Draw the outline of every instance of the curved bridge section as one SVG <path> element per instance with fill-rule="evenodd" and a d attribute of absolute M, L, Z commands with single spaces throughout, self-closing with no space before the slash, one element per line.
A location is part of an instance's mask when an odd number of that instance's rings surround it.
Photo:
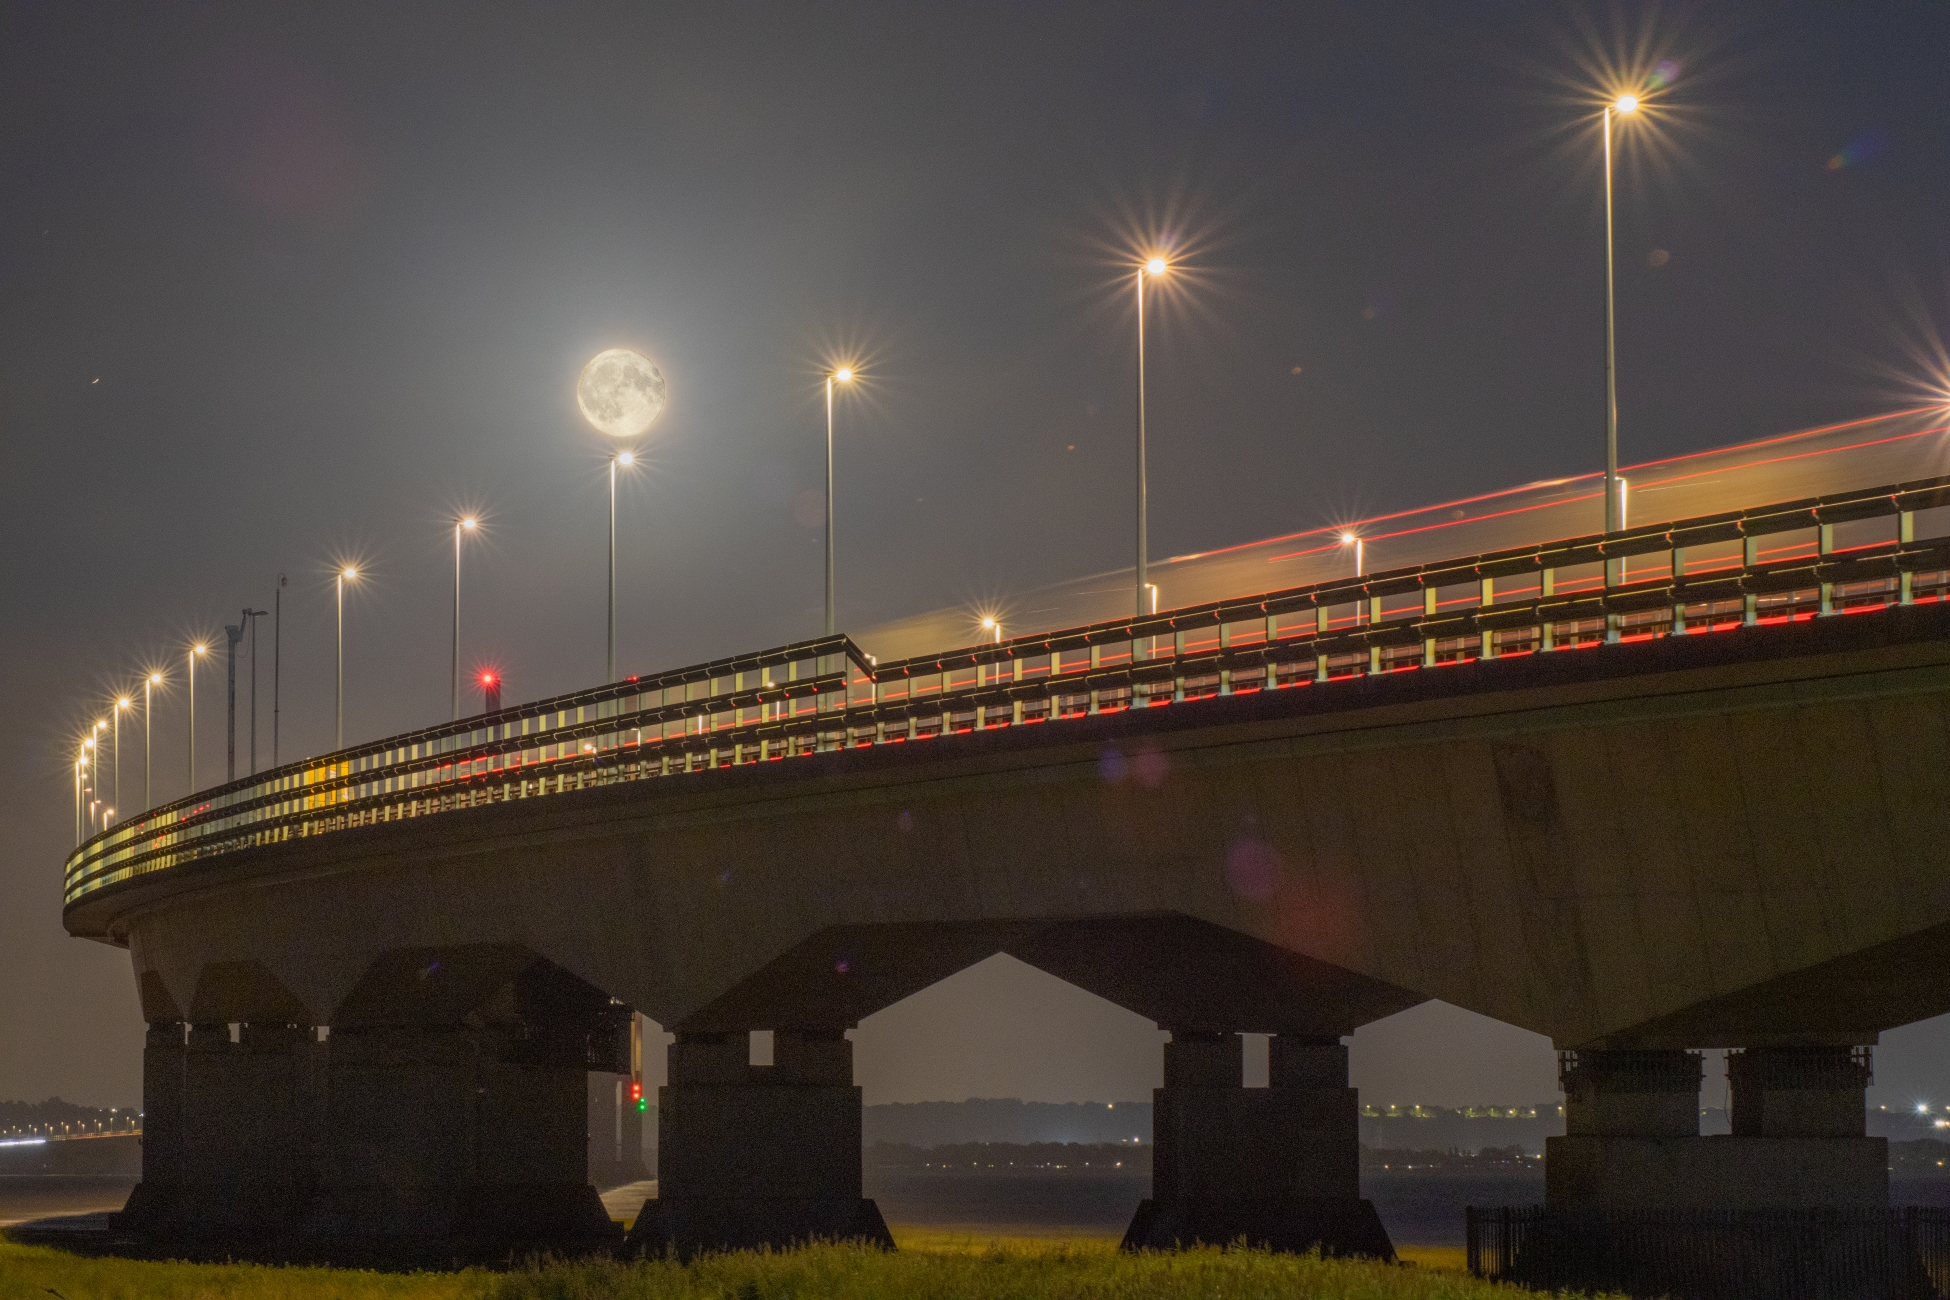
<path fill-rule="evenodd" d="M 1861 1133 L 1866 1051 L 1880 1030 L 1950 1008 L 1939 971 L 1950 930 L 1950 527 L 1937 527 L 1950 486 L 1935 480 L 1429 565 L 883 665 L 839 637 L 603 688 L 348 750 L 199 795 L 89 840 L 68 863 L 69 930 L 131 948 L 149 1029 L 146 1168 L 128 1229 L 158 1245 L 333 1258 L 423 1258 L 600 1244 L 609 1230 L 580 1176 L 582 1072 L 627 1063 L 626 1007 L 676 1032 L 660 1108 L 662 1193 L 637 1221 L 640 1244 L 691 1247 L 886 1233 L 860 1189 L 859 1106 L 846 1031 L 863 1017 L 1000 950 L 1149 1016 L 1171 1032 L 1157 1105 L 1155 1193 L 1132 1227 L 1132 1245 L 1238 1238 L 1386 1255 L 1387 1239 L 1358 1193 L 1355 1110 L 1341 1037 L 1430 996 L 1550 1034 L 1566 1052 L 1569 1130 L 1549 1159 L 1552 1203 L 1872 1204 L 1888 1195 L 1879 1144 Z M 1734 1139 L 1699 1137 L 1697 1047 L 1738 1047 Z M 1271 1088 L 1242 1088 L 1239 1033 L 1273 1033 Z M 751 1063 L 750 1034 L 772 1031 L 772 1064 Z"/>

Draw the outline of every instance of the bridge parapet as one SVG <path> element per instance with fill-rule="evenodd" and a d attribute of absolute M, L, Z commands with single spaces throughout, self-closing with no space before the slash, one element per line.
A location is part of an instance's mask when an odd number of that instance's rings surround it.
<path fill-rule="evenodd" d="M 1459 662 L 1775 624 L 1945 599 L 1950 579 L 1950 475 L 1379 572 L 884 663 L 839 635 L 581 691 L 304 760 L 180 800 L 113 827 L 78 846 L 66 864 L 64 899 L 69 908 L 97 891 L 147 874 L 255 846 L 495 803 L 862 746 L 906 742 L 1259 690 L 1288 689 Z"/>

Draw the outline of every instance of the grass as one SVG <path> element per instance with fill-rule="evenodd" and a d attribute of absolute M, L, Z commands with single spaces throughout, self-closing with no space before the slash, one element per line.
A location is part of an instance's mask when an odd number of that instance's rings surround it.
<path fill-rule="evenodd" d="M 0 1300 L 268 1300 L 717 1300 L 1056 1300 L 1200 1300 L 1218 1296 L 1242 1300 L 1513 1300 L 1524 1292 L 1470 1278 L 1458 1270 L 1216 1250 L 1121 1255 L 1113 1242 L 907 1230 L 897 1254 L 835 1244 L 777 1253 L 744 1252 L 707 1257 L 689 1264 L 658 1260 L 627 1264 L 604 1261 L 538 1263 L 508 1271 L 394 1274 L 332 1269 L 162 1263 L 76 1257 L 52 1249 L 0 1243 Z"/>

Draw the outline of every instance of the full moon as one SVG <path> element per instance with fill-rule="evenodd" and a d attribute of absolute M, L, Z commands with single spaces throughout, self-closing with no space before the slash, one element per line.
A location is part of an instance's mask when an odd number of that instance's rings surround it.
<path fill-rule="evenodd" d="M 619 439 L 633 437 L 644 432 L 660 415 L 666 403 L 666 381 L 656 365 L 634 350 L 620 348 L 604 351 L 588 362 L 577 381 L 576 396 L 582 414 L 598 431 Z"/>

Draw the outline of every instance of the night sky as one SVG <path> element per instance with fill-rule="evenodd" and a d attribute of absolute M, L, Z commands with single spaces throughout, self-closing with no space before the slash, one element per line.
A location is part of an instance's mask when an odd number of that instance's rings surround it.
<path fill-rule="evenodd" d="M 1131 551 L 1132 259 L 1160 247 L 1178 261 L 1150 328 L 1151 553 L 1159 558 L 1602 465 L 1603 213 L 1595 110 L 1612 68 L 1664 83 L 1620 146 L 1617 245 L 1621 442 L 1628 462 L 1905 406 L 1946 376 L 1937 331 L 1950 332 L 1950 4 L 1645 6 L 1282 4 L 1277 5 L 0 5 L 0 698 L 11 732 L 0 775 L 0 1096 L 136 1103 L 142 1033 L 126 954 L 63 935 L 58 879 L 71 838 L 73 737 L 149 664 L 172 675 L 153 719 L 157 801 L 185 793 L 183 646 L 282 594 L 282 758 L 331 747 L 333 566 L 368 570 L 346 603 L 348 743 L 446 718 L 452 519 L 472 508 L 487 524 L 466 555 L 463 664 L 504 671 L 510 703 L 597 683 L 603 670 L 604 455 L 571 398 L 581 364 L 606 346 L 636 346 L 663 366 L 672 400 L 621 492 L 619 670 L 640 672 L 797 640 L 821 630 L 821 373 L 851 359 L 864 380 L 839 406 L 839 624 L 844 631 L 1128 564 Z M 878 1016 L 858 1032 L 868 1101 L 995 1096 L 1137 1100 L 1156 1082 L 1158 1036 L 1148 1023 L 1000 960 Z M 1355 1078 L 1377 1102 L 1537 1102 L 1555 1087 L 1545 1040 L 1428 1007 L 1359 1036 Z M 1873 1100 L 1950 1099 L 1950 1026 L 1886 1035 Z M 198 677 L 200 784 L 223 775 L 222 663 Z M 259 759 L 270 762 L 271 620 L 260 625 Z M 140 802 L 140 722 L 123 730 L 123 804 Z"/>

